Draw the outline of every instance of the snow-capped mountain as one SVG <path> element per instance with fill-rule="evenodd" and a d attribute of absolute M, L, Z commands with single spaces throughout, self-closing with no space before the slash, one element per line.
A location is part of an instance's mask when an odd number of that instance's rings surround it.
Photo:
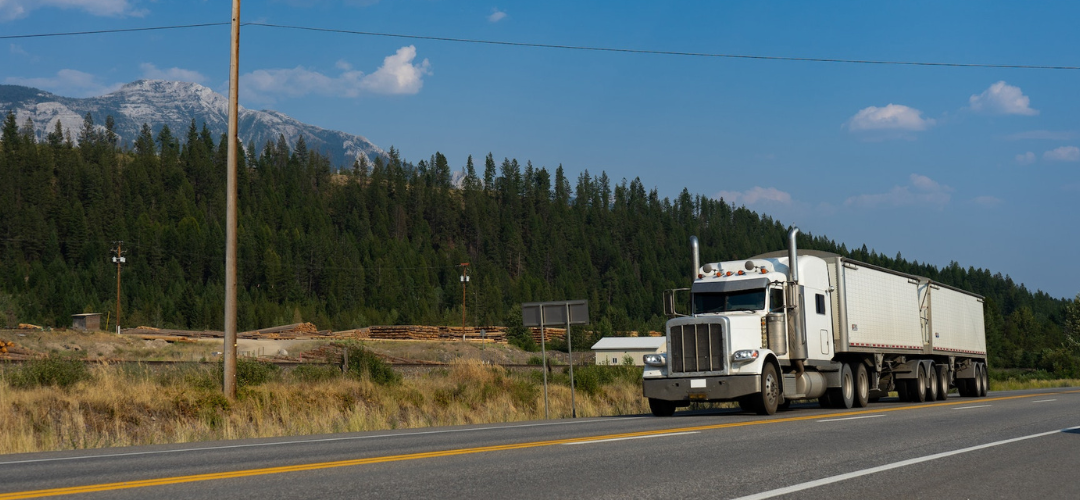
<path fill-rule="evenodd" d="M 87 98 L 70 98 L 23 86 L 0 85 L 0 112 L 14 111 L 20 128 L 30 119 L 40 140 L 55 129 L 56 121 L 76 142 L 86 114 L 90 113 L 96 127 L 103 131 L 107 116 L 113 116 L 114 128 L 122 143 L 133 144 L 144 123 L 150 125 L 155 135 L 166 125 L 179 140 L 184 141 L 193 118 L 200 131 L 204 122 L 216 140 L 227 131 L 228 99 L 201 84 L 156 80 L 140 80 L 125 85 L 115 92 L 104 96 Z M 276 142 L 281 134 L 293 148 L 299 137 L 303 136 L 308 149 L 328 156 L 335 167 L 348 167 L 363 154 L 370 162 L 377 156 L 387 156 L 384 151 L 363 137 L 326 129 L 303 123 L 279 112 L 267 110 L 260 111 L 248 110 L 241 106 L 239 110 L 239 137 L 245 145 L 253 144 L 258 151 L 269 141 Z"/>

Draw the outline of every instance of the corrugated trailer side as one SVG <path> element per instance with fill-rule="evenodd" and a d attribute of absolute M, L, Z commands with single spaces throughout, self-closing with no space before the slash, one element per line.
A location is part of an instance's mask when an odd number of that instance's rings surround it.
<path fill-rule="evenodd" d="M 930 282 L 929 305 L 933 352 L 954 355 L 960 354 L 981 357 L 986 356 L 986 344 L 984 324 L 984 308 L 983 297 L 935 282 Z"/>
<path fill-rule="evenodd" d="M 835 284 L 836 289 L 832 295 L 836 352 L 922 352 L 925 346 L 920 311 L 920 281 L 917 277 L 838 257 L 827 259 L 831 279 Z"/>

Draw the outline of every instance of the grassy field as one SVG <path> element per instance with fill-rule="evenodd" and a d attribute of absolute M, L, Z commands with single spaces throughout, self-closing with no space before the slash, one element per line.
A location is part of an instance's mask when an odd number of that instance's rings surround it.
<path fill-rule="evenodd" d="M 456 361 L 447 368 L 407 374 L 364 373 L 359 376 L 343 376 L 337 367 L 310 365 L 285 371 L 273 366 L 246 361 L 240 368 L 241 387 L 236 402 L 227 401 L 220 392 L 220 368 L 214 365 L 156 368 L 133 365 L 60 363 L 49 366 L 34 364 L 4 367 L 0 385 L 0 423 L 0 454 L 25 452 L 296 435 L 542 419 L 545 415 L 540 371 L 513 372 L 476 361 Z M 649 409 L 640 394 L 640 369 L 631 367 L 583 367 L 574 370 L 577 381 L 576 408 L 579 417 L 644 413 Z M 551 418 L 570 416 L 569 377 L 556 368 L 551 379 L 549 401 Z"/>
<path fill-rule="evenodd" d="M 353 345 L 348 374 L 331 365 L 303 365 L 286 369 L 241 358 L 238 373 L 240 389 L 236 402 L 221 396 L 221 364 L 205 363 L 159 366 L 112 362 L 108 359 L 195 360 L 214 359 L 215 344 L 170 344 L 97 333 L 52 332 L 19 336 L 4 330 L 0 335 L 49 358 L 20 364 L 0 364 L 0 454 L 261 437 L 270 437 L 544 419 L 544 402 L 540 370 L 507 370 L 491 363 L 523 364 L 538 355 L 507 346 L 480 346 L 463 343 L 375 342 Z M 641 396 L 640 367 L 576 366 L 575 370 L 577 415 L 585 417 L 649 413 L 647 402 Z M 1080 380 L 1055 380 L 1044 372 L 991 370 L 991 391 L 1080 386 Z M 564 353 L 550 376 L 549 410 L 552 418 L 568 417 L 571 411 L 569 380 Z M 448 366 L 397 372 L 371 354 L 376 353 L 404 358 L 448 362 Z M 290 345 L 290 350 L 316 349 L 322 343 Z"/>

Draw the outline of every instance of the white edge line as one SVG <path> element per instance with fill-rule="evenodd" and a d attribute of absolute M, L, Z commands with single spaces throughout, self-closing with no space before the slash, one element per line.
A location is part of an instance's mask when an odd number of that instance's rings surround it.
<path fill-rule="evenodd" d="M 626 440 L 641 439 L 663 437 L 693 434 L 697 434 L 701 431 L 688 431 L 684 432 L 668 433 L 651 435 L 627 437 L 596 440 L 583 441 L 567 443 L 561 443 L 564 445 L 576 445 L 600 443 Z"/>
<path fill-rule="evenodd" d="M 838 475 L 745 496 L 740 497 L 734 500 L 760 500 L 797 492 L 842 481 L 889 470 L 947 457 L 1011 443 L 1071 431 L 1080 430 L 1080 426 L 1067 428 L 1024 436 L 984 444 L 956 450 L 934 454 Z"/>
<path fill-rule="evenodd" d="M 886 415 L 877 414 L 879 415 L 870 415 L 849 417 L 843 418 L 827 419 L 817 420 L 817 422 L 831 422 L 852 420 L 870 418 L 883 417 Z"/>
<path fill-rule="evenodd" d="M 1043 400 L 1033 401 L 1033 403 L 1037 403 L 1050 402 L 1056 401 L 1056 399 L 1046 399 L 1048 400 Z"/>
<path fill-rule="evenodd" d="M 610 418 L 598 418 L 589 420 L 575 420 L 560 422 L 549 422 L 503 426 L 493 426 L 463 429 L 450 429 L 389 434 L 299 440 L 279 441 L 267 443 L 251 443 L 219 446 L 135 452 L 36 459 L 0 462 L 0 466 L 33 463 L 92 459 L 179 453 L 274 446 L 363 440 L 381 438 L 467 432 L 562 425 L 607 422 L 614 420 Z M 621 417 L 616 420 L 633 420 L 647 417 Z"/>
<path fill-rule="evenodd" d="M 951 408 L 954 410 L 972 409 L 993 406 L 991 405 L 973 405 L 975 406 L 970 406 Z"/>

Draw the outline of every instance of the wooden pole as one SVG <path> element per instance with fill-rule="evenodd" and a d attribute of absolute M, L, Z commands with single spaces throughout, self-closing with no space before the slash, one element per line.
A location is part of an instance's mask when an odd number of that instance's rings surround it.
<path fill-rule="evenodd" d="M 239 51 L 240 19 L 240 0 L 232 0 L 230 78 L 228 120 L 226 240 L 224 335 L 224 368 L 223 393 L 230 400 L 236 400 L 237 337 L 237 265 L 236 261 L 237 245 L 237 165 L 238 119 Z"/>

